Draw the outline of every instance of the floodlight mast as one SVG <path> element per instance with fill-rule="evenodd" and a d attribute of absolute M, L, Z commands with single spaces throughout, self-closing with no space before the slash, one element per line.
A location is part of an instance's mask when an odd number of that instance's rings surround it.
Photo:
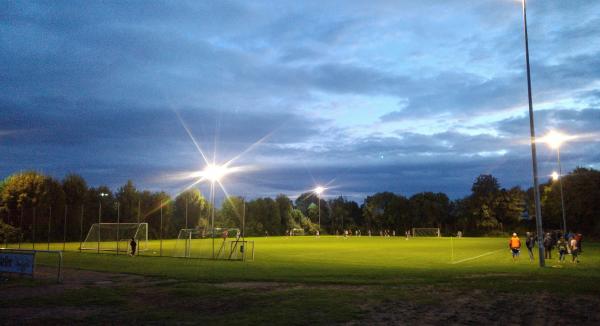
<path fill-rule="evenodd" d="M 321 186 L 317 186 L 314 190 L 314 191 L 317 195 L 318 201 L 318 230 L 320 234 L 321 220 L 321 215 L 320 202 L 321 198 L 320 195 L 324 192 L 325 188 Z"/>
<path fill-rule="evenodd" d="M 102 203 L 101 201 L 102 197 L 107 197 L 108 195 L 108 193 L 101 192 L 99 195 L 100 196 L 99 201 L 98 223 L 99 226 L 100 226 L 101 222 L 101 215 L 102 207 Z M 100 227 L 99 228 L 98 226 L 98 230 L 97 248 L 97 253 L 100 253 L 100 237 L 101 239 Z"/>
<path fill-rule="evenodd" d="M 566 211 L 564 202 L 564 198 L 562 180 L 562 170 L 560 156 L 560 146 L 567 141 L 570 137 L 566 136 L 561 133 L 554 131 L 552 131 L 542 139 L 553 149 L 556 149 L 557 153 L 557 162 L 559 171 L 555 178 L 554 174 L 557 172 L 553 172 L 553 180 L 559 182 L 560 195 L 561 199 L 561 205 L 563 224 L 563 235 L 566 236 L 567 229 L 566 218 Z"/>
<path fill-rule="evenodd" d="M 522 7 L 524 27 L 525 50 L 526 62 L 527 90 L 528 88 L 528 105 L 529 113 L 530 131 L 531 145 L 534 192 L 536 223 L 537 236 L 539 252 L 539 266 L 544 267 L 545 265 L 543 239 L 543 232 L 541 210 L 539 190 L 538 179 L 538 171 L 536 147 L 536 142 L 534 122 L 534 117 L 532 101 L 531 81 L 530 72 L 529 54 L 528 43 L 528 37 L 526 11 L 526 0 L 522 0 Z"/>

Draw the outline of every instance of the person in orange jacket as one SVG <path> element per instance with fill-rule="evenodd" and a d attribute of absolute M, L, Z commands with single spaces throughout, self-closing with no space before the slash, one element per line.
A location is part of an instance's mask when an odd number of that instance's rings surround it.
<path fill-rule="evenodd" d="M 516 233 L 513 233 L 512 237 L 509 241 L 509 248 L 511 248 L 513 261 L 515 261 L 519 256 L 521 244 L 521 242 Z"/>

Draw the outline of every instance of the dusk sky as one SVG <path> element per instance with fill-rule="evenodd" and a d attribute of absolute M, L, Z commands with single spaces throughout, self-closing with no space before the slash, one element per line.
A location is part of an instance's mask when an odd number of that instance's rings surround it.
<path fill-rule="evenodd" d="M 93 186 L 105 184 L 116 190 L 130 178 L 139 188 L 177 193 L 195 180 L 181 177 L 203 168 L 204 161 L 184 128 L 185 124 L 210 160 L 216 143 L 217 162 L 224 162 L 243 153 L 233 164 L 249 168 L 223 180 L 229 193 L 253 198 L 283 193 L 293 197 L 320 184 L 328 184 L 327 196 L 344 195 L 356 200 L 378 191 L 391 191 L 408 196 L 421 191 L 441 191 L 456 199 L 469 193 L 473 180 L 480 174 L 494 174 L 504 187 L 531 187 L 532 179 L 521 1 L 501 0 L 343 1 L 1 1 L 0 15 L 0 178 L 30 168 L 61 179 L 68 173 L 80 174 Z M 580 136 L 560 149 L 564 172 L 579 166 L 600 168 L 600 0 L 532 0 L 528 2 L 528 14 L 534 109 L 537 135 L 542 136 L 553 129 Z M 556 168 L 556 152 L 541 143 L 538 149 L 541 182 L 545 182 Z"/>

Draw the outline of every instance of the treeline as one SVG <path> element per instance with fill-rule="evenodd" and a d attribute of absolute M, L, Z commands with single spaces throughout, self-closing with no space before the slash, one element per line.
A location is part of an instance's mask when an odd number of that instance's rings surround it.
<path fill-rule="evenodd" d="M 450 200 L 445 193 L 422 192 L 409 197 L 389 192 L 382 192 L 366 197 L 361 204 L 339 197 L 326 200 L 307 191 L 293 201 L 283 193 L 274 198 L 258 198 L 249 200 L 239 197 L 229 197 L 216 209 L 215 227 L 244 227 L 245 235 L 281 235 L 288 230 L 296 228 L 311 234 L 320 228 L 322 233 L 334 234 L 345 229 L 378 232 L 382 230 L 395 231 L 400 234 L 413 227 L 440 227 L 443 234 L 453 234 L 459 230 L 468 235 L 490 235 L 516 231 L 533 230 L 535 220 L 532 188 L 525 191 L 517 187 L 505 189 L 493 175 L 480 175 L 474 180 L 470 195 L 458 200 Z M 212 209 L 208 200 L 196 189 L 187 190 L 173 198 L 165 192 L 153 192 L 137 189 L 131 180 L 114 192 L 106 186 L 90 187 L 81 176 L 71 174 L 60 180 L 35 172 L 24 172 L 11 175 L 0 182 L 0 241 L 14 241 L 19 237 L 24 241 L 44 241 L 49 238 L 53 241 L 78 241 L 86 235 L 91 225 L 98 222 L 149 223 L 149 238 L 158 238 L 161 232 L 166 239 L 176 237 L 180 228 L 209 228 Z M 600 237 L 600 170 L 578 168 L 562 178 L 568 229 Z M 549 180 L 540 186 L 544 229 L 551 230 L 562 228 L 562 215 L 559 183 Z"/>

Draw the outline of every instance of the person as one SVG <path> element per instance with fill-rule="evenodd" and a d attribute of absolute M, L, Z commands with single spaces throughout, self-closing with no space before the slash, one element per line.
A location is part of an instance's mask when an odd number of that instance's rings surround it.
<path fill-rule="evenodd" d="M 344 238 L 347 238 L 348 236 L 348 230 L 344 230 Z"/>
<path fill-rule="evenodd" d="M 567 243 L 564 237 L 561 236 L 556 245 L 559 253 L 559 262 L 564 262 L 565 259 L 567 254 Z"/>
<path fill-rule="evenodd" d="M 458 231 L 457 233 L 457 237 L 460 238 L 462 238 L 462 231 Z"/>
<path fill-rule="evenodd" d="M 527 232 L 526 235 L 526 246 L 528 250 L 529 257 L 531 262 L 535 261 L 534 260 L 533 248 L 535 244 L 535 240 L 531 232 Z"/>
<path fill-rule="evenodd" d="M 316 232 L 316 237 L 319 238 L 320 237 L 320 233 L 318 229 Z"/>
<path fill-rule="evenodd" d="M 132 236 L 130 243 L 131 251 L 130 256 L 135 256 L 136 252 L 136 250 L 137 244 L 134 238 Z"/>
<path fill-rule="evenodd" d="M 545 258 L 547 259 L 551 259 L 551 253 L 553 246 L 553 241 L 551 236 L 550 233 L 546 233 L 543 243 L 545 250 Z"/>
<path fill-rule="evenodd" d="M 582 247 L 582 241 L 583 237 L 581 233 L 578 233 L 574 236 L 577 241 L 578 247 L 578 253 L 582 253 L 583 252 Z"/>
<path fill-rule="evenodd" d="M 572 237 L 571 242 L 570 240 L 570 245 L 572 258 L 572 262 L 575 262 L 579 263 L 578 256 L 578 250 L 579 248 L 578 243 L 576 237 Z"/>
<path fill-rule="evenodd" d="M 512 253 L 513 262 L 514 261 L 519 257 L 519 255 L 521 244 L 519 237 L 518 239 L 517 233 L 513 233 L 512 237 L 509 241 L 509 247 Z"/>
<path fill-rule="evenodd" d="M 265 230 L 265 237 L 268 237 L 268 232 L 269 231 Z"/>

